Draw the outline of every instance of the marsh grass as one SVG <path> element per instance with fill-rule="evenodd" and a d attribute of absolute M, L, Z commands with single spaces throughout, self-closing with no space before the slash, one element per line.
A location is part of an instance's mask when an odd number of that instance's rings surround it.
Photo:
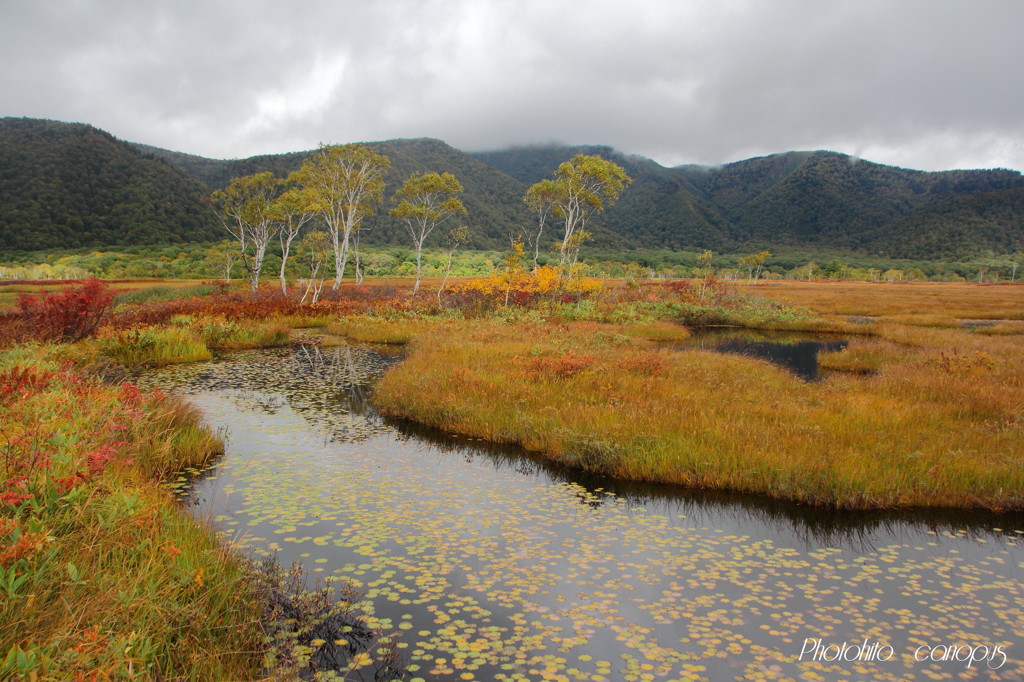
<path fill-rule="evenodd" d="M 871 339 L 856 342 L 844 360 L 829 356 L 826 364 L 852 372 L 873 372 L 870 376 L 838 375 L 811 385 L 762 360 L 695 350 L 680 352 L 653 349 L 641 341 L 590 323 L 501 325 L 481 321 L 454 334 L 437 329 L 417 337 L 406 360 L 388 372 L 375 389 L 374 401 L 385 414 L 414 419 L 449 431 L 497 441 L 514 442 L 563 462 L 619 477 L 752 492 L 814 504 L 853 508 L 909 506 L 948 506 L 1005 509 L 1024 507 L 1024 423 L 1020 398 L 1024 374 L 1024 355 L 1010 338 L 986 338 L 963 331 L 891 325 L 889 335 L 900 337 L 894 329 L 910 329 L 916 345 Z"/>
<path fill-rule="evenodd" d="M 0 677 L 34 679 L 104 679 L 134 677 L 149 679 L 241 679 L 254 677 L 262 645 L 258 604 L 244 569 L 208 531 L 181 513 L 162 478 L 184 466 L 202 466 L 222 448 L 219 442 L 199 426 L 193 410 L 158 393 L 144 393 L 130 385 L 108 385 L 52 361 L 46 348 L 7 353 L 0 360 L 0 426 L 7 437 L 4 460 L 7 475 L 0 512 L 0 590 L 0 623 Z"/>
<path fill-rule="evenodd" d="M 874 374 L 880 371 L 884 367 L 894 365 L 906 360 L 911 355 L 897 344 L 885 340 L 875 339 L 854 338 L 849 341 L 847 346 L 841 350 L 821 352 L 818 355 L 818 365 L 819 369 L 857 374 Z"/>
<path fill-rule="evenodd" d="M 963 324 L 964 328 L 968 329 L 974 333 L 987 336 L 1003 336 L 1024 335 L 1024 322 L 1009 321 L 981 325 L 975 324 Z"/>
<path fill-rule="evenodd" d="M 212 357 L 206 343 L 193 331 L 186 327 L 146 327 L 117 332 L 112 331 L 101 336 L 99 340 L 99 347 L 102 354 L 127 366 L 163 365 L 167 364 L 208 360 Z"/>
<path fill-rule="evenodd" d="M 208 282 L 198 284 L 169 282 L 168 283 L 135 289 L 125 290 L 118 294 L 115 300 L 118 305 L 125 304 L 138 303 L 156 301 L 166 301 L 199 296 L 207 296 L 217 291 L 221 291 L 226 288 L 222 283 Z"/>
<path fill-rule="evenodd" d="M 387 344 L 404 344 L 440 323 L 436 320 L 416 315 L 393 317 L 381 317 L 369 315 L 358 315 L 346 318 L 339 322 L 328 323 L 326 327 L 328 334 L 345 337 L 357 342 Z"/>
<path fill-rule="evenodd" d="M 192 328 L 208 347 L 215 349 L 239 349 L 287 345 L 290 339 L 291 327 L 283 322 L 275 321 L 238 321 L 213 318 L 203 318 L 193 323 Z"/>
<path fill-rule="evenodd" d="M 650 340 L 666 342 L 684 340 L 691 337 L 691 332 L 685 327 L 679 324 L 662 320 L 657 320 L 652 322 L 628 325 L 623 330 L 627 335 Z"/>
<path fill-rule="evenodd" d="M 829 282 L 767 281 L 754 286 L 741 286 L 741 290 L 755 295 L 806 308 L 821 315 L 864 316 L 931 316 L 935 319 L 991 319 L 1024 320 L 1024 286 L 958 283 L 908 282 L 899 284 L 876 282 Z"/>
<path fill-rule="evenodd" d="M 190 316 L 179 316 L 168 326 L 144 326 L 120 331 L 108 330 L 98 339 L 99 353 L 127 366 L 156 366 L 175 363 L 202 361 L 212 359 L 211 350 L 238 349 L 286 345 L 290 342 L 291 326 L 277 321 L 233 321 L 215 318 L 194 318 Z"/>

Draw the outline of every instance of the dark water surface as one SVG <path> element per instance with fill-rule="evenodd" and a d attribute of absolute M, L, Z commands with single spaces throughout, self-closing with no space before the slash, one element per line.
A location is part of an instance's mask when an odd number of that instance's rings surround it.
<path fill-rule="evenodd" d="M 674 487 L 619 483 L 571 472 L 521 452 L 382 420 L 367 403 L 368 386 L 393 360 L 361 347 L 320 350 L 301 348 L 230 353 L 210 363 L 176 366 L 146 373 L 142 381 L 184 393 L 227 438 L 226 456 L 190 490 L 189 507 L 255 556 L 276 553 L 283 566 L 299 559 L 317 577 L 353 580 L 366 596 L 364 608 L 373 626 L 398 633 L 411 678 L 460 680 L 923 679 L 1023 679 L 1024 670 L 1024 519 L 980 514 L 927 512 L 852 514 L 774 503 L 760 498 L 687 492 Z M 813 661 L 807 639 L 819 640 L 828 658 L 844 643 L 890 646 L 873 655 L 891 660 Z M 973 662 L 914 660 L 948 653 L 958 645 L 1003 647 L 988 659 Z"/>
<path fill-rule="evenodd" d="M 807 381 L 818 381 L 821 377 L 818 368 L 817 357 L 819 353 L 843 350 L 848 345 L 847 341 L 820 334 L 763 331 L 733 328 L 711 328 L 695 332 L 691 337 L 674 345 L 680 349 L 692 348 L 744 355 L 769 361 L 785 368 Z"/>

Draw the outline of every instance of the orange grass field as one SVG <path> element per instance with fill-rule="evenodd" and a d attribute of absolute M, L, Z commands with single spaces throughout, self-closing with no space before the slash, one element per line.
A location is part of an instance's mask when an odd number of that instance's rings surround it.
<path fill-rule="evenodd" d="M 820 314 L 839 315 L 890 316 L 897 315 L 928 315 L 964 319 L 1001 319 L 1024 320 L 1024 285 L 915 282 L 888 283 L 884 282 L 766 281 L 753 286 L 740 286 L 745 293 L 769 298 L 782 302 L 802 306 Z"/>
<path fill-rule="evenodd" d="M 1020 510 L 1024 503 L 1024 286 L 956 283 L 767 282 L 738 286 L 740 293 L 781 302 L 811 312 L 762 316 L 755 302 L 730 309 L 729 323 L 770 328 L 834 330 L 850 341 L 847 349 L 818 357 L 826 380 L 809 384 L 764 361 L 699 350 L 667 350 L 657 343 L 687 334 L 680 326 L 613 312 L 643 311 L 647 303 L 670 300 L 673 288 L 656 281 L 633 287 L 609 280 L 590 307 L 594 317 L 578 316 L 587 306 L 542 307 L 512 315 L 506 306 L 467 318 L 457 310 L 429 312 L 432 295 L 413 300 L 401 292 L 410 282 L 393 278 L 386 281 L 369 280 L 359 289 L 391 296 L 387 306 L 373 308 L 375 297 L 353 299 L 322 319 L 327 332 L 361 342 L 411 343 L 406 360 L 386 374 L 374 396 L 381 411 L 471 436 L 518 443 L 554 459 L 621 477 L 752 492 L 814 504 L 861 508 L 932 505 Z M 152 331 L 153 339 L 100 332 L 105 354 L 126 361 L 139 357 L 149 364 L 200 358 L 187 342 L 195 336 L 209 347 L 228 347 L 222 321 L 207 320 L 204 296 L 183 310 L 195 310 L 179 350 L 163 349 L 166 333 Z M 285 342 L 278 327 L 298 325 L 300 317 L 268 317 L 264 325 L 277 343 Z M 239 309 L 256 313 L 266 301 L 255 299 Z M 601 324 L 608 319 L 637 319 L 632 323 Z M 230 334 L 250 333 L 243 323 Z M 359 309 L 386 311 L 360 316 Z"/>
<path fill-rule="evenodd" d="M 406 360 L 387 374 L 375 390 L 375 402 L 382 411 L 455 432 L 499 441 L 516 442 L 560 461 L 621 477 L 752 492 L 814 504 L 853 508 L 913 506 L 979 507 L 1000 510 L 1024 508 L 1024 323 L 1024 287 L 959 284 L 867 284 L 783 282 L 746 288 L 746 292 L 804 306 L 837 323 L 849 315 L 878 317 L 863 323 L 847 350 L 821 355 L 820 366 L 831 371 L 822 383 L 806 383 L 765 361 L 698 350 L 671 351 L 630 334 L 628 326 L 549 322 L 510 324 L 488 320 L 447 322 L 417 333 Z M 970 330 L 954 320 L 967 318 L 1012 320 Z"/>

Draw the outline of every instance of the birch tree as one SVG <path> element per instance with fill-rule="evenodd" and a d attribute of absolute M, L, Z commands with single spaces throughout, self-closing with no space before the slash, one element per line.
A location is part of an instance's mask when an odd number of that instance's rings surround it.
<path fill-rule="evenodd" d="M 698 274 L 701 278 L 699 294 L 700 300 L 704 300 L 710 285 L 712 276 L 714 271 L 713 266 L 713 253 L 709 250 L 704 250 L 701 254 L 697 256 L 697 268 Z"/>
<path fill-rule="evenodd" d="M 452 264 L 453 255 L 456 249 L 469 240 L 469 228 L 464 225 L 460 225 L 451 229 L 446 236 L 446 253 L 447 259 L 444 278 L 437 292 L 437 298 L 439 305 L 442 301 L 442 294 L 449 278 Z"/>
<path fill-rule="evenodd" d="M 760 276 L 764 263 L 771 253 L 767 251 L 762 251 L 757 253 L 748 255 L 743 257 L 739 260 L 739 266 L 748 268 L 748 282 L 756 283 Z"/>
<path fill-rule="evenodd" d="M 216 244 L 212 247 L 208 249 L 204 261 L 217 271 L 223 272 L 224 282 L 229 285 L 231 281 L 232 269 L 234 265 L 239 258 L 238 247 L 232 241 L 225 240 Z"/>
<path fill-rule="evenodd" d="M 424 242 L 437 225 L 454 214 L 466 214 L 466 210 L 462 202 L 455 195 L 463 191 L 463 187 L 452 173 L 439 174 L 435 172 L 423 174 L 414 171 L 401 188 L 397 190 L 393 199 L 398 204 L 389 214 L 402 220 L 414 244 L 416 252 L 416 278 L 413 293 L 417 293 L 421 282 L 422 248 Z"/>
<path fill-rule="evenodd" d="M 537 233 L 532 240 L 533 253 L 533 271 L 537 272 L 540 246 L 545 224 L 556 203 L 561 198 L 562 186 L 554 180 L 546 179 L 534 184 L 527 190 L 524 201 L 537 217 L 538 223 Z"/>
<path fill-rule="evenodd" d="M 586 240 L 577 238 L 574 243 L 573 237 L 584 230 L 591 215 L 599 213 L 616 201 L 631 179 L 620 166 L 597 155 L 590 156 L 579 154 L 569 161 L 560 164 L 555 174 L 554 182 L 558 190 L 552 203 L 555 214 L 564 219 L 564 233 L 560 251 L 560 265 L 566 265 L 568 260 L 578 254 L 578 245 Z"/>
<path fill-rule="evenodd" d="M 315 217 L 317 213 L 308 192 L 295 185 L 293 173 L 288 182 L 293 185 L 274 201 L 271 206 L 271 215 L 279 224 L 278 236 L 281 248 L 281 262 L 279 275 L 282 292 L 287 295 L 287 284 L 285 271 L 291 248 L 291 244 L 306 224 Z"/>
<path fill-rule="evenodd" d="M 312 293 L 311 302 L 313 305 L 318 301 L 324 282 L 321 271 L 331 252 L 331 242 L 329 236 L 323 231 L 317 230 L 307 234 L 299 244 L 300 252 L 304 256 L 310 272 L 300 303 L 304 303 L 307 297 Z"/>
<path fill-rule="evenodd" d="M 212 201 L 220 208 L 223 226 L 240 243 L 240 257 L 249 277 L 250 285 L 253 291 L 258 290 L 260 275 L 267 247 L 279 230 L 280 225 L 274 218 L 272 206 L 280 191 L 281 183 L 270 171 L 246 176 L 233 178 L 227 187 L 212 194 Z"/>
<path fill-rule="evenodd" d="M 385 179 L 390 167 L 390 159 L 363 145 L 323 145 L 315 155 L 304 163 L 296 178 L 310 194 L 312 205 L 323 220 L 333 247 L 335 267 L 334 291 L 339 288 L 347 262 L 352 236 L 359 228 L 363 218 L 374 214 L 374 205 L 382 201 Z"/>

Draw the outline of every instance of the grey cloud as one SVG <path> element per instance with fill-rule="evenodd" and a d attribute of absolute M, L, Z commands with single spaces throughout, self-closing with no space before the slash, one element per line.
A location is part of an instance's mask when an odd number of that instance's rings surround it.
<path fill-rule="evenodd" d="M 830 148 L 908 167 L 1007 166 L 1024 169 L 1024 90 L 1016 85 L 1024 47 L 1016 34 L 1024 21 L 1024 4 L 1010 0 L 965 3 L 948 0 L 732 1 L 571 2 L 567 0 L 334 2 L 138 2 L 109 0 L 93 2 L 7 2 L 0 31 L 0 114 L 86 121 L 124 138 L 204 155 L 226 157 L 310 148 L 323 143 L 433 135 L 468 150 L 553 141 L 607 144 L 668 163 L 717 163 L 789 149 Z"/>

